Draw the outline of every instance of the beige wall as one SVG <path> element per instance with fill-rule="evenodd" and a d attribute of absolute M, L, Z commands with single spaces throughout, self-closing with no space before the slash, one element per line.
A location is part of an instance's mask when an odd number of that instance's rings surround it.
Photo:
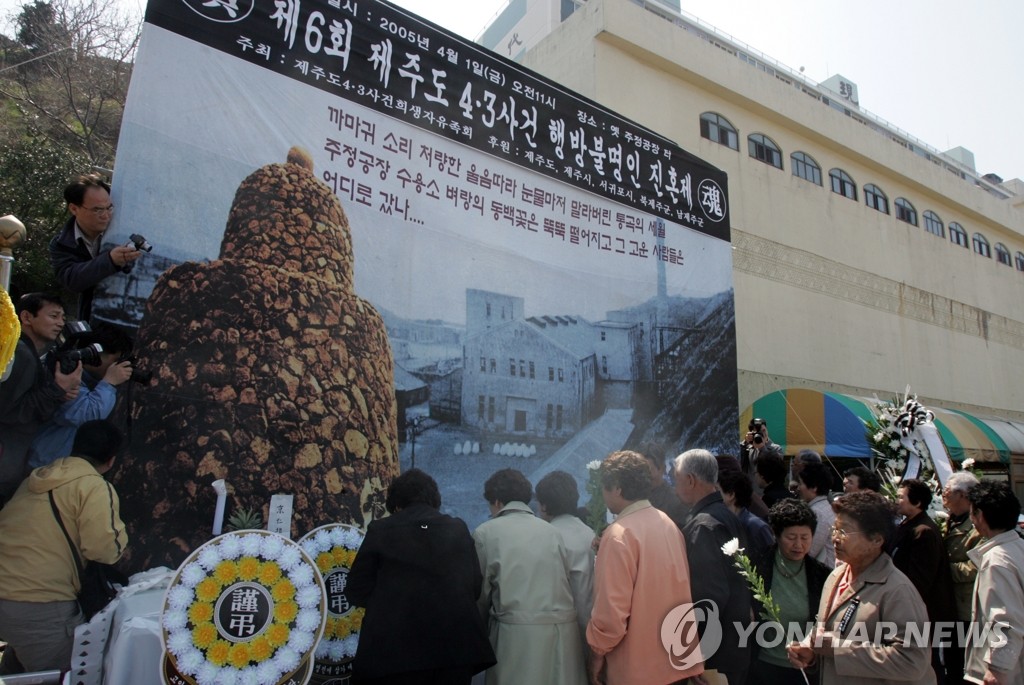
<path fill-rule="evenodd" d="M 624 0 L 592 0 L 525 57 L 528 66 L 671 139 L 728 173 L 732 215 L 741 409 L 766 392 L 783 387 L 848 388 L 858 394 L 888 396 L 910 384 L 916 393 L 941 404 L 1020 417 L 1024 405 L 1024 273 L 995 262 L 994 247 L 1000 241 L 1014 254 L 1024 250 L 1024 207 L 996 198 L 811 97 L 789 83 L 754 68 L 708 42 Z M 994 257 L 989 260 L 923 230 L 924 211 L 935 211 L 947 226 L 952 220 L 988 238 Z M 728 118 L 739 131 L 739 152 L 699 137 L 699 116 L 709 110 Z M 748 157 L 746 137 L 762 132 L 783 150 L 783 171 Z M 799 150 L 811 155 L 822 168 L 822 188 L 793 176 L 789 155 Z M 859 187 L 857 202 L 830 192 L 828 173 L 834 166 L 847 171 Z M 877 184 L 889 197 L 889 216 L 864 205 L 863 185 Z M 895 220 L 895 198 L 906 197 L 918 211 L 918 227 Z"/>

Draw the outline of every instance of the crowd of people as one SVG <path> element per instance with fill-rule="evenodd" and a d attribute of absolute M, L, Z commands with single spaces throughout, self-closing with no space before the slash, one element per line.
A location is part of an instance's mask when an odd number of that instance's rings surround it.
<path fill-rule="evenodd" d="M 519 470 L 501 469 L 482 488 L 492 516 L 471 533 L 462 521 L 440 513 L 439 487 L 428 474 L 415 469 L 398 476 L 388 495 L 390 517 L 370 524 L 350 577 L 351 598 L 367 612 L 354 666 L 355 682 L 465 684 L 482 671 L 487 685 L 552 684 L 666 685 L 672 683 L 776 685 L 1024 683 L 1024 540 L 1016 526 L 1021 504 L 1005 482 L 980 481 L 969 472 L 956 472 L 941 491 L 949 522 L 942 530 L 927 514 L 933 491 L 916 478 L 901 482 L 896 503 L 880 493 L 882 483 L 874 472 L 858 466 L 843 474 L 843 493 L 830 493 L 834 467 L 812 451 L 796 456 L 790 474 L 781 455 L 762 448 L 749 462 L 695 448 L 677 456 L 666 474 L 663 455 L 619 450 L 601 461 L 599 476 L 610 523 L 597 533 L 584 523 L 575 477 L 560 470 L 548 474 L 533 486 Z M 752 574 L 761 580 L 778 613 L 766 615 L 766 596 L 752 590 Z M 755 573 L 742 574 L 729 545 L 749 557 Z M 789 476 L 793 489 L 774 487 Z"/>

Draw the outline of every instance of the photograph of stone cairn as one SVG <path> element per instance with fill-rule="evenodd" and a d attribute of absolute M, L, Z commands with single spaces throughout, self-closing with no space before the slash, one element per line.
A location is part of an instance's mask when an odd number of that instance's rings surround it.
<path fill-rule="evenodd" d="M 242 181 L 232 203 L 218 260 L 180 264 L 163 273 L 148 301 L 137 339 L 138 366 L 153 373 L 152 385 L 137 390 L 130 408 L 130 444 L 113 477 L 129 533 L 128 570 L 178 565 L 191 551 L 210 538 L 216 496 L 210 483 L 223 477 L 229 485 L 228 512 L 243 507 L 263 512 L 265 521 L 273 518 L 267 509 L 272 494 L 294 495 L 293 540 L 326 523 L 350 523 L 361 527 L 383 513 L 383 495 L 399 468 L 392 354 L 384 323 L 372 306 L 354 293 L 353 254 L 348 220 L 337 197 L 315 176 L 309 153 L 292 147 L 284 164 L 268 164 Z"/>

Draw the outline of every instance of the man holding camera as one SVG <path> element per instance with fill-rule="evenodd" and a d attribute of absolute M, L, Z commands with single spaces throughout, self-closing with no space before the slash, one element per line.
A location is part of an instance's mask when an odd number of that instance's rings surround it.
<path fill-rule="evenodd" d="M 748 430 L 743 441 L 740 446 L 741 464 L 743 472 L 749 477 L 751 482 L 755 486 L 755 490 L 759 495 L 761 491 L 757 485 L 756 472 L 756 462 L 762 455 L 773 454 L 782 457 L 782 451 L 780 447 L 772 442 L 768 434 L 767 423 L 763 418 L 753 418 L 748 426 Z"/>
<path fill-rule="evenodd" d="M 64 403 L 49 421 L 39 429 L 28 453 L 28 467 L 32 469 L 47 465 L 58 459 L 70 455 L 76 429 L 88 421 L 108 418 L 115 407 L 118 386 L 133 378 L 133 368 L 129 359 L 133 346 L 131 339 L 126 334 L 110 325 L 100 325 L 93 331 L 88 331 L 78 336 L 74 342 L 78 348 L 97 344 L 102 350 L 82 357 L 82 374 L 80 390 L 76 398 Z"/>
<path fill-rule="evenodd" d="M 0 503 L 6 501 L 15 491 L 25 475 L 28 451 L 40 425 L 51 418 L 66 401 L 78 396 L 82 372 L 80 364 L 70 373 L 63 373 L 60 368 L 48 369 L 42 360 L 63 329 L 65 318 L 63 307 L 59 297 L 41 293 L 31 293 L 22 296 L 15 305 L 23 334 L 17 346 L 9 377 L 0 386 Z"/>
<path fill-rule="evenodd" d="M 50 260 L 58 279 L 68 290 L 80 294 L 77 318 L 84 321 L 89 320 L 95 287 L 101 280 L 118 272 L 128 273 L 142 253 L 133 246 L 117 246 L 100 251 L 102 236 L 109 227 L 114 207 L 110 199 L 110 187 L 98 174 L 82 175 L 64 189 L 64 196 L 71 216 L 59 234 L 49 244 Z"/>

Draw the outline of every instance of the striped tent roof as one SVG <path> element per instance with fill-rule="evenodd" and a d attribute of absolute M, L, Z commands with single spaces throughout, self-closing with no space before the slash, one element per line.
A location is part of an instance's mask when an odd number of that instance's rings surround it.
<path fill-rule="evenodd" d="M 863 421 L 874 417 L 874 399 L 800 388 L 792 388 L 772 392 L 755 401 L 740 417 L 740 435 L 744 434 L 751 419 L 755 417 L 766 419 L 771 439 L 782 446 L 785 454 L 795 454 L 803 449 L 811 449 L 832 457 L 872 457 Z M 970 457 L 980 462 L 1010 463 L 1012 454 L 1024 455 L 1024 424 L 993 417 L 978 417 L 965 412 L 926 405 L 935 415 L 935 424 L 951 458 L 958 462 Z"/>

